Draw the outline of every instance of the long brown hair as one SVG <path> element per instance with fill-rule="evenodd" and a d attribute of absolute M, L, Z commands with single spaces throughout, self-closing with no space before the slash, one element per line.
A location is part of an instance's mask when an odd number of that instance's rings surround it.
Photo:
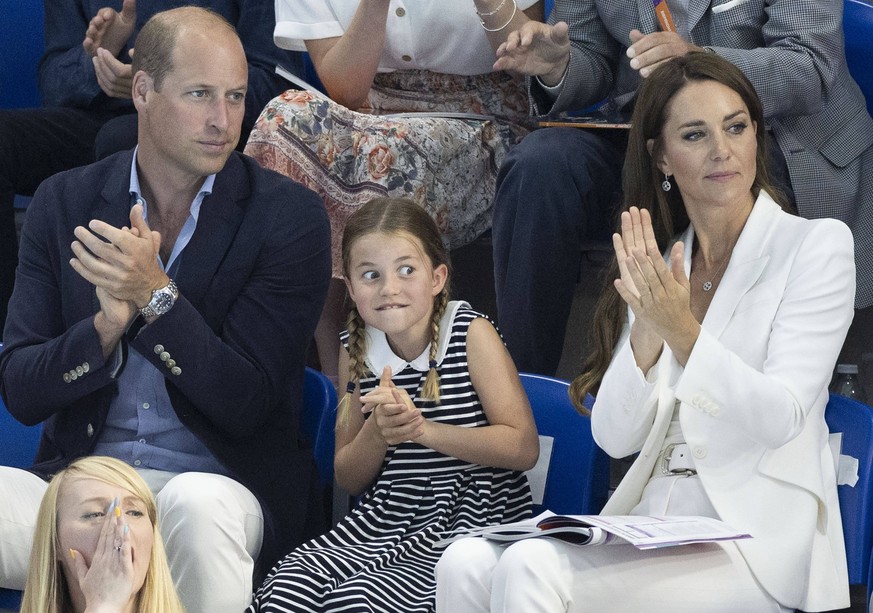
<path fill-rule="evenodd" d="M 681 194 L 681 189 L 663 190 L 660 185 L 664 178 L 656 164 L 663 146 L 662 130 L 667 120 L 671 100 L 691 82 L 714 81 L 728 87 L 739 95 L 748 109 L 750 117 L 756 124 L 756 174 L 751 190 L 756 198 L 762 188 L 787 211 L 784 196 L 770 181 L 768 146 L 762 105 L 752 84 L 738 68 L 728 61 L 713 53 L 693 52 L 664 63 L 643 81 L 637 96 L 623 170 L 623 189 L 624 211 L 632 205 L 649 210 L 658 245 L 664 247 L 678 234 L 687 228 L 689 221 Z M 587 393 L 595 392 L 611 360 L 626 320 L 627 306 L 611 283 L 606 283 L 600 296 L 594 313 L 593 349 L 583 364 L 582 373 L 572 382 L 569 393 L 578 411 L 588 413 L 582 404 Z M 614 259 L 606 275 L 609 281 L 618 277 L 617 263 Z M 650 153 L 647 144 L 650 139 L 655 143 Z"/>
<path fill-rule="evenodd" d="M 439 402 L 439 379 L 435 361 L 438 348 L 439 324 L 449 302 L 449 280 L 451 276 L 451 265 L 448 252 L 442 241 L 438 227 L 429 214 L 412 200 L 399 198 L 377 198 L 366 203 L 349 218 L 344 231 L 342 243 L 342 255 L 343 271 L 346 278 L 350 278 L 351 254 L 352 247 L 361 237 L 373 233 L 382 233 L 394 235 L 407 235 L 418 239 L 433 268 L 443 265 L 447 267 L 448 277 L 442 291 L 435 296 L 431 318 L 430 365 L 421 394 L 422 398 Z M 347 320 L 349 361 L 349 386 L 340 402 L 339 411 L 344 412 L 348 410 L 351 394 L 368 371 L 365 365 L 366 347 L 365 323 L 353 304 Z"/>

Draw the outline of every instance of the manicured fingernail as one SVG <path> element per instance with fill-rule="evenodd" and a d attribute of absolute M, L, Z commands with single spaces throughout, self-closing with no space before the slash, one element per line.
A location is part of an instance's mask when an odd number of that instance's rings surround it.
<path fill-rule="evenodd" d="M 110 504 L 107 510 L 107 513 L 111 513 L 117 504 L 117 498 L 114 498 Z"/>
<path fill-rule="evenodd" d="M 69 551 L 72 558 L 73 559 L 75 559 L 75 551 L 71 548 L 70 547 Z"/>
<path fill-rule="evenodd" d="M 116 517 L 120 517 L 121 515 L 121 511 L 120 507 L 116 506 L 114 510 L 115 515 Z"/>
<path fill-rule="evenodd" d="M 126 535 L 129 531 L 129 525 L 126 523 L 125 522 L 123 529 L 123 534 Z"/>

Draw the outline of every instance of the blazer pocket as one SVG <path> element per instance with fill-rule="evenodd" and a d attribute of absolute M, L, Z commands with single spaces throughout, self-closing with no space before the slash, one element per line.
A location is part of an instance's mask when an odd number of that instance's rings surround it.
<path fill-rule="evenodd" d="M 711 10 L 715 14 L 719 14 L 734 8 L 739 5 L 744 4 L 750 0 L 729 0 L 723 3 L 712 6 Z"/>
<path fill-rule="evenodd" d="M 873 121 L 867 113 L 866 108 L 861 107 L 858 112 L 833 133 L 822 145 L 818 150 L 826 159 L 839 168 L 844 168 L 855 160 L 861 154 L 873 145 Z"/>

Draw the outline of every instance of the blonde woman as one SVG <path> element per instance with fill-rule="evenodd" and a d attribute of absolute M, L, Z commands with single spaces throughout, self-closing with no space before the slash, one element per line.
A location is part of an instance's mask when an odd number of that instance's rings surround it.
<path fill-rule="evenodd" d="M 76 461 L 54 476 L 45 493 L 40 506 L 21 613 L 180 613 L 184 611 L 171 579 L 162 540 L 158 529 L 155 500 L 143 479 L 125 463 L 110 457 L 90 456 Z"/>

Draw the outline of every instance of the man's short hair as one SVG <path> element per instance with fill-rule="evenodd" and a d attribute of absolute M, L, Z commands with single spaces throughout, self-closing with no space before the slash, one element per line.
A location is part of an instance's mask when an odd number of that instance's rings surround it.
<path fill-rule="evenodd" d="M 200 7 L 181 7 L 156 13 L 145 24 L 136 38 L 132 63 L 132 71 L 134 75 L 139 71 L 143 71 L 153 79 L 155 89 L 159 91 L 166 75 L 174 69 L 173 54 L 179 36 L 186 28 L 198 23 L 207 24 L 211 27 L 223 27 L 237 36 L 236 29 L 226 18 L 211 9 Z"/>

